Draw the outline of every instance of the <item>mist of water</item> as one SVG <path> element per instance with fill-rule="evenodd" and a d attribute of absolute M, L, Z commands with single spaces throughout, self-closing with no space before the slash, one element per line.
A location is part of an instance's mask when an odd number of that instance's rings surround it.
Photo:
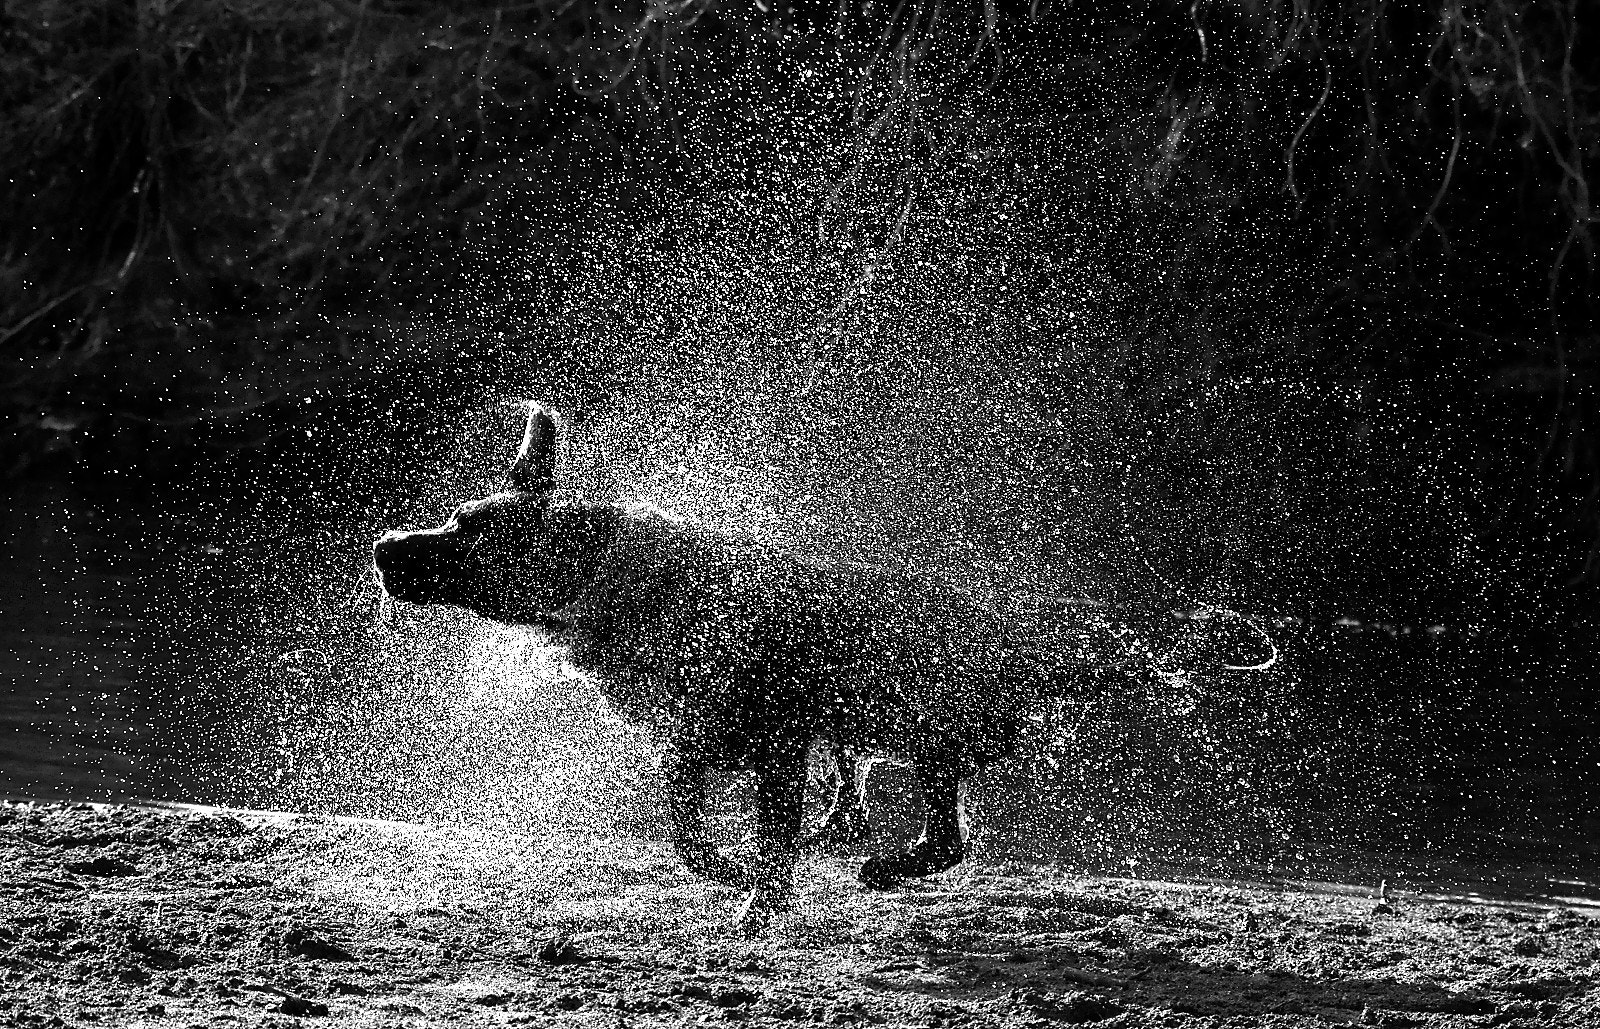
<path fill-rule="evenodd" d="M 1283 624 L 1197 615 L 1294 609 L 1358 596 L 1365 564 L 1343 559 L 1371 543 L 1371 518 L 1349 518 L 1340 493 L 1372 433 L 1405 439 L 1404 420 L 1346 387 L 1226 364 L 1294 333 L 1300 273 L 1272 272 L 1278 227 L 1165 204 L 1116 135 L 1139 119 L 1109 96 L 1041 99 L 1047 81 L 1003 91 L 959 81 L 890 86 L 867 101 L 878 130 L 756 119 L 746 146 L 702 156 L 706 180 L 628 207 L 596 201 L 577 237 L 528 226 L 521 250 L 480 254 L 482 288 L 446 303 L 450 326 L 419 329 L 432 357 L 458 365 L 451 389 L 432 392 L 424 375 L 399 400 L 373 402 L 368 424 L 341 427 L 351 464 L 310 484 L 278 471 L 249 518 L 229 524 L 226 559 L 256 582 L 239 618 L 200 646 L 231 661 L 200 686 L 198 749 L 217 756 L 208 799 L 407 818 L 505 821 L 550 831 L 650 832 L 653 746 L 535 636 L 456 613 L 385 608 L 370 573 L 367 547 L 381 529 L 435 523 L 454 503 L 493 491 L 518 437 L 518 401 L 537 397 L 574 415 L 559 469 L 565 488 L 620 502 L 649 502 L 686 519 L 823 556 L 910 566 L 990 597 L 1092 597 L 1124 607 L 1129 639 L 1163 675 L 1073 710 L 1024 760 L 983 780 L 978 808 L 991 811 L 992 844 L 1133 853 L 1181 823 L 1195 845 L 1280 852 L 1308 809 L 1380 818 L 1395 807 L 1427 699 L 1396 685 L 1379 708 L 1343 704 L 1337 692 L 1388 673 L 1387 652 L 1309 647 L 1263 671 L 1228 671 L 1282 642 Z M 1459 531 L 1448 503 L 1408 522 L 1407 492 L 1367 505 L 1414 532 Z M 1444 479 L 1411 483 L 1415 495 L 1448 489 Z"/>

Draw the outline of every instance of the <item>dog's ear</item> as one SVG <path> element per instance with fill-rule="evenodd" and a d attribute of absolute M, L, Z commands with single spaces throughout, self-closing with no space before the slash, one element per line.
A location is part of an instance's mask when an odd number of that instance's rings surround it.
<path fill-rule="evenodd" d="M 555 489 L 555 464 L 560 422 L 556 412 L 536 402 L 529 402 L 527 406 L 528 416 L 521 448 L 508 471 L 509 484 L 515 490 L 547 497 Z"/>

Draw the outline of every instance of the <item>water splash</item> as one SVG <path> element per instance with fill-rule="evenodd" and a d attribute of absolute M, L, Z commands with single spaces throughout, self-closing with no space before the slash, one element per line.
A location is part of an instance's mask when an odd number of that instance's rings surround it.
<path fill-rule="evenodd" d="M 1138 119 L 1106 91 L 1067 102 L 1037 92 L 1068 87 L 1047 77 L 999 92 L 967 82 L 930 82 L 866 96 L 876 133 L 753 117 L 748 140 L 701 159 L 708 174 L 696 189 L 663 186 L 646 208 L 596 205 L 578 239 L 530 229 L 525 249 L 485 255 L 482 289 L 451 300 L 455 320 L 484 327 L 475 338 L 442 332 L 430 345 L 477 370 L 457 395 L 419 383 L 414 437 L 380 444 L 376 470 L 331 485 L 343 501 L 307 522 L 318 495 L 281 498 L 293 534 L 264 545 L 259 574 L 279 588 L 250 644 L 265 653 L 318 652 L 319 660 L 255 668 L 220 707 L 231 760 L 275 774 L 245 790 L 253 802 L 404 817 L 510 819 L 591 830 L 648 830 L 651 748 L 529 635 L 444 612 L 367 621 L 365 603 L 325 602 L 328 582 L 353 582 L 365 594 L 366 547 L 380 528 L 432 523 L 454 502 L 494 491 L 515 441 L 516 402 L 533 396 L 580 412 L 559 472 L 569 488 L 838 559 L 907 564 L 982 595 L 1098 598 L 1114 605 L 1132 656 L 1157 673 L 1137 680 L 1104 675 L 1102 690 L 1037 747 L 1036 760 L 992 777 L 994 818 L 1053 846 L 1128 848 L 1191 808 L 1212 842 L 1283 838 L 1295 831 L 1294 805 L 1387 814 L 1426 741 L 1407 734 L 1427 723 L 1427 701 L 1401 684 L 1360 682 L 1391 656 L 1341 653 L 1250 617 L 1191 617 L 1357 601 L 1374 527 L 1402 525 L 1416 538 L 1459 531 L 1459 508 L 1440 503 L 1442 476 L 1395 489 L 1349 517 L 1340 492 L 1354 467 L 1377 494 L 1420 465 L 1399 463 L 1388 480 L 1364 461 L 1374 432 L 1402 441 L 1413 428 L 1348 388 L 1225 366 L 1230 357 L 1269 351 L 1296 332 L 1294 277 L 1265 271 L 1284 256 L 1274 226 L 1179 209 L 1150 193 L 1122 134 Z M 1375 709 L 1348 699 L 1387 694 Z"/>

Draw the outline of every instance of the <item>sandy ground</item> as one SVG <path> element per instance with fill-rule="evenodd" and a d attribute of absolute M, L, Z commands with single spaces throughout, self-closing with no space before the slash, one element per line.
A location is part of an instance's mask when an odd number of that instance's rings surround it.
<path fill-rule="evenodd" d="M 120 807 L 0 805 L 0 1025 L 161 1026 L 551 1024 L 617 1027 L 689 1023 L 783 1025 L 1202 1027 L 1207 1026 L 1600 1026 L 1600 919 L 1574 909 L 1431 902 L 1412 895 L 1318 894 L 1251 884 L 1183 883 L 1085 876 L 1047 865 L 977 863 L 897 893 L 863 892 L 848 858 L 807 862 L 797 911 L 756 936 L 727 927 L 735 897 L 686 876 L 658 843 L 540 838 L 458 828 Z"/>

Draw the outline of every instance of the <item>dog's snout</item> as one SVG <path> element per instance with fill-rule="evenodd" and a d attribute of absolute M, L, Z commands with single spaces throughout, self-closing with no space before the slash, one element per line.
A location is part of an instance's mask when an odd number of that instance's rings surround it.
<path fill-rule="evenodd" d="M 405 534 L 395 531 L 388 531 L 374 543 L 373 550 L 374 561 L 381 568 L 392 563 L 401 542 Z"/>
<path fill-rule="evenodd" d="M 415 545 L 418 534 L 390 530 L 373 543 L 373 561 L 383 588 L 397 600 L 421 602 L 429 600 L 436 577 L 425 554 L 419 554 Z"/>

